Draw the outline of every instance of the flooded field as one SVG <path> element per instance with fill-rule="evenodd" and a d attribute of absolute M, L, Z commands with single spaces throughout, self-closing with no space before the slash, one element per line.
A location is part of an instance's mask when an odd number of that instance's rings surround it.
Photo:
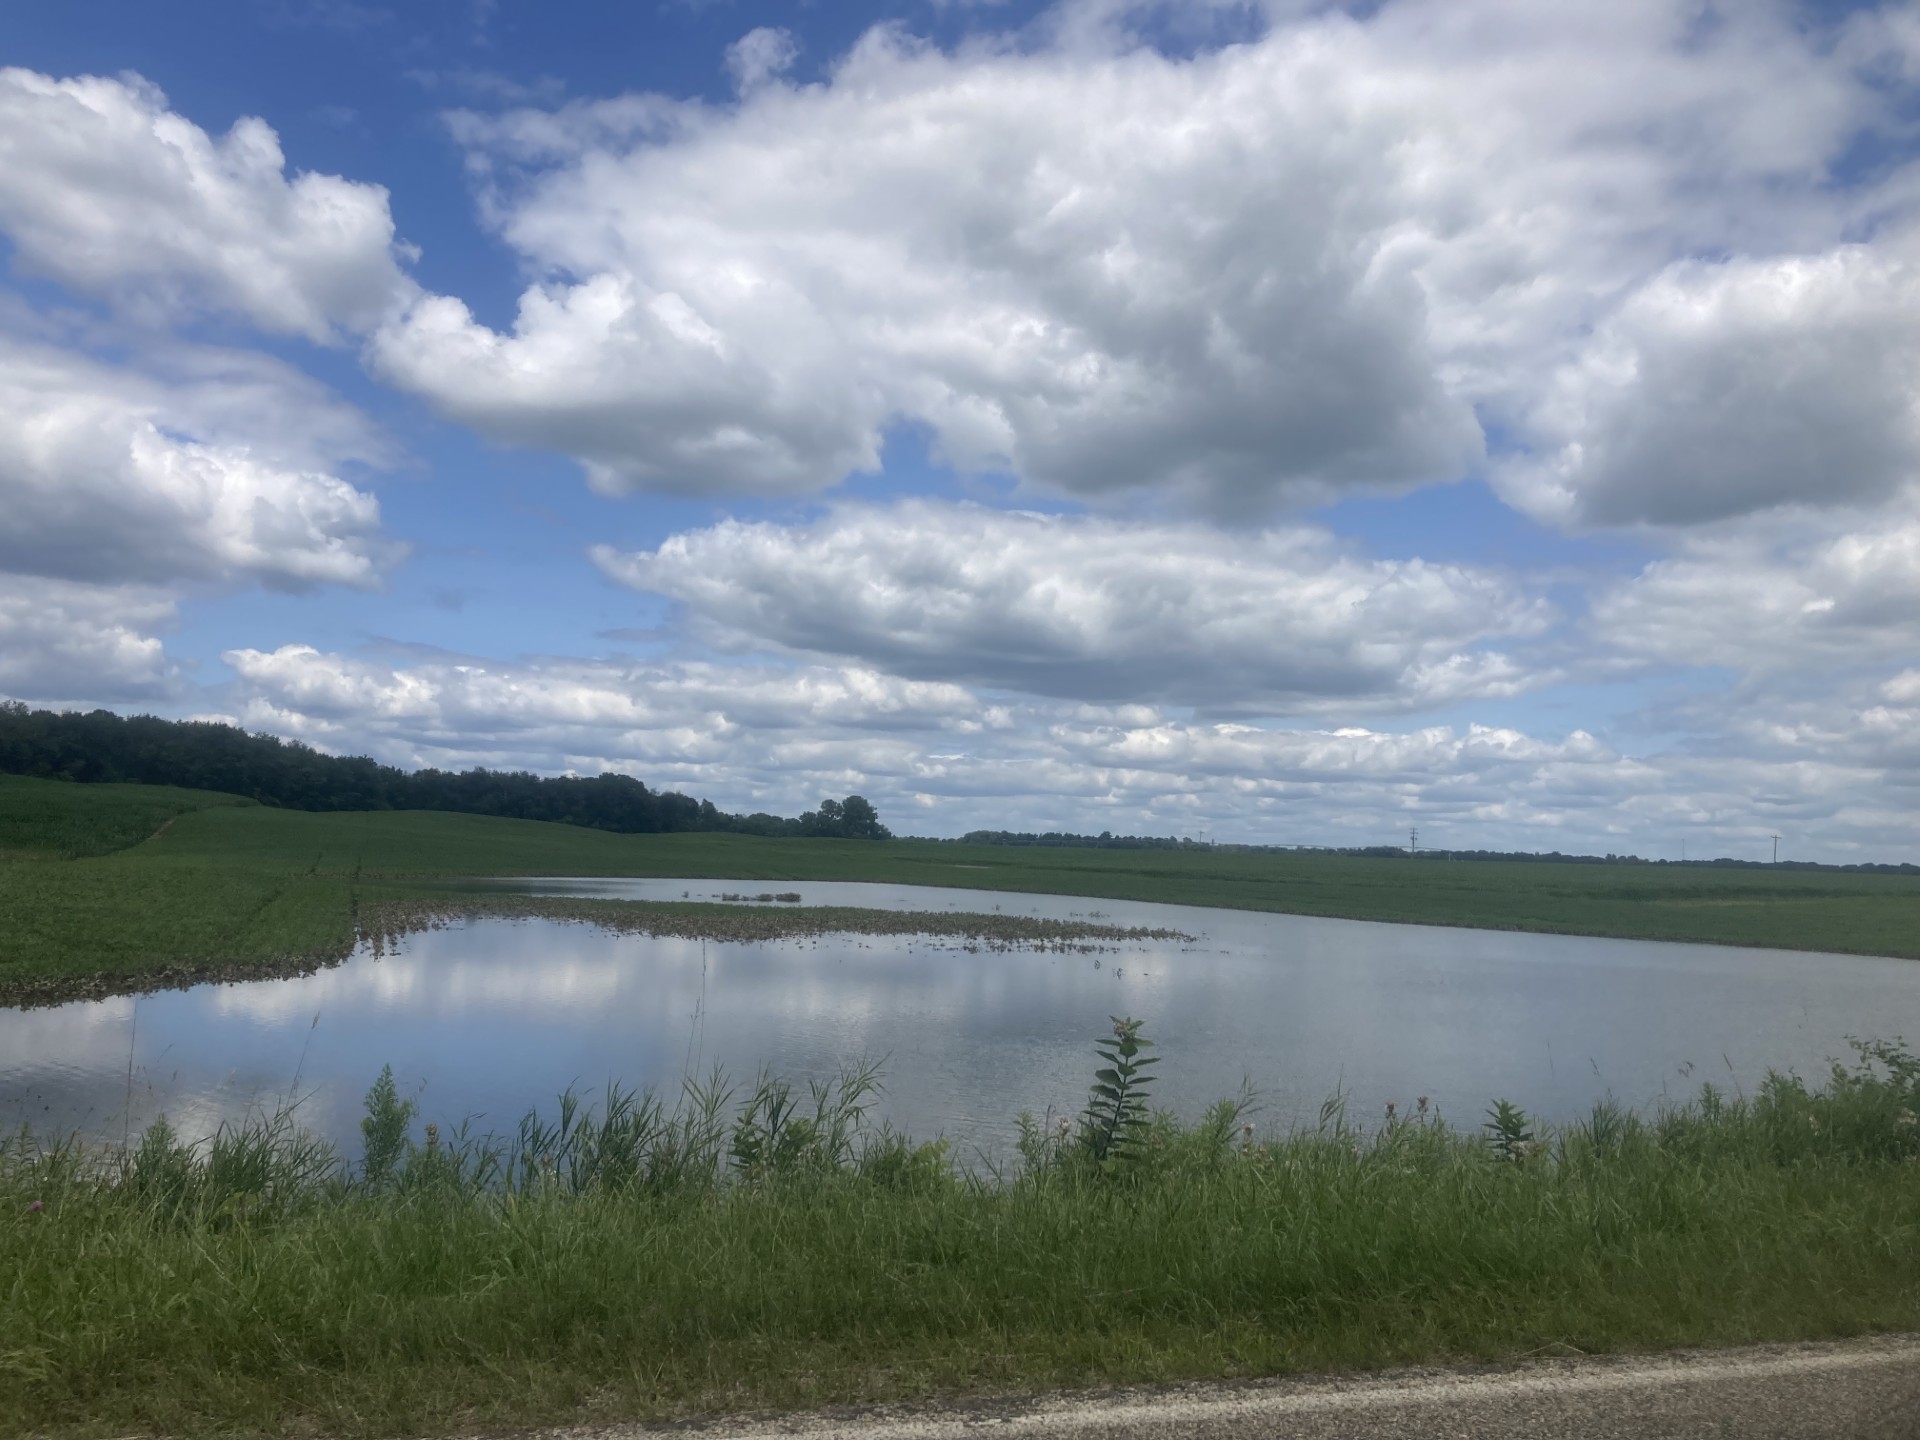
<path fill-rule="evenodd" d="M 617 932 L 549 919 L 455 919 L 310 975 L 0 1013 L 0 1122 L 118 1137 L 164 1111 L 184 1133 L 204 1133 L 224 1119 L 297 1100 L 305 1124 L 351 1144 L 365 1088 L 386 1063 L 428 1120 L 505 1128 L 570 1085 L 592 1092 L 611 1080 L 669 1090 L 720 1065 L 744 1083 L 763 1065 L 797 1079 L 827 1076 L 865 1057 L 884 1061 L 886 1092 L 875 1116 L 921 1137 L 952 1136 L 962 1153 L 1005 1154 L 1018 1110 L 1072 1112 L 1084 1101 L 1093 1039 L 1115 1014 L 1143 1017 L 1164 1058 L 1158 1101 L 1187 1115 L 1251 1082 L 1268 1123 L 1310 1122 L 1336 1090 L 1359 1119 L 1425 1095 L 1459 1123 L 1474 1124 L 1494 1096 L 1509 1096 L 1550 1117 L 1571 1117 L 1607 1094 L 1634 1107 L 1692 1094 L 1702 1082 L 1751 1089 L 1771 1066 L 1818 1073 L 1851 1035 L 1920 1037 L 1920 965 L 1914 961 L 1408 926 L 1073 898 L 846 883 L 743 884 L 736 881 L 541 880 L 518 892 L 595 899 L 703 900 L 783 910 L 825 906 L 989 914 L 1168 932 L 1076 948 L 939 934 L 831 933 L 730 941 Z"/>

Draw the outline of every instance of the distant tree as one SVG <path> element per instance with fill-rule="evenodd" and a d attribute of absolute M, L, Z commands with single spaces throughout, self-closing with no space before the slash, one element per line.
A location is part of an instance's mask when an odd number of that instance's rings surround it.
<path fill-rule="evenodd" d="M 880 821 L 876 808 L 861 795 L 849 795 L 841 804 L 843 833 L 849 838 L 875 840 L 891 838 L 891 833 Z"/>
<path fill-rule="evenodd" d="M 844 815 L 840 802 L 830 799 L 823 799 L 818 810 L 805 812 L 800 818 L 801 833 L 807 836 L 821 838 L 841 838 L 844 834 Z"/>
<path fill-rule="evenodd" d="M 891 831 L 880 822 L 876 808 L 862 796 L 852 795 L 841 801 L 822 799 L 818 810 L 805 812 L 799 819 L 799 833 L 812 837 L 865 839 L 878 840 L 891 838 Z"/>

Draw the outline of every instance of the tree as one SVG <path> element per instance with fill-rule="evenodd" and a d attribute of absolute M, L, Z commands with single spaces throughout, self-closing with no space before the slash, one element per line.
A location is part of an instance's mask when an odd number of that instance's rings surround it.
<path fill-rule="evenodd" d="M 876 840 L 891 838 L 891 832 L 880 822 L 876 808 L 861 795 L 849 795 L 841 804 L 843 834 L 848 838 Z"/>
<path fill-rule="evenodd" d="M 805 812 L 800 818 L 800 831 L 804 836 L 878 840 L 891 838 L 891 831 L 880 822 L 876 808 L 863 797 L 854 794 L 843 801 L 823 799 L 818 810 Z"/>
<path fill-rule="evenodd" d="M 800 818 L 802 835 L 823 838 L 841 838 L 844 834 L 844 822 L 843 809 L 840 802 L 830 799 L 823 799 L 818 810 L 805 812 Z"/>

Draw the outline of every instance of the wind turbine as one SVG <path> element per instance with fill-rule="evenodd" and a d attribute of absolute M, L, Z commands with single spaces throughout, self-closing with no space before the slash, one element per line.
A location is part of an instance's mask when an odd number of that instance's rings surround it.
<path fill-rule="evenodd" d="M 1778 845 L 1783 837 L 1778 834 L 1772 834 L 1770 837 L 1773 843 L 1773 850 L 1772 863 L 1778 864 Z"/>

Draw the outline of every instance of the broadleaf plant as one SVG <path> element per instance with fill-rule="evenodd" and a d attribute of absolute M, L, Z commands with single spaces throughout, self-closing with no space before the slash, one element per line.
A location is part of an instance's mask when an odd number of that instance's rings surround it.
<path fill-rule="evenodd" d="M 1096 1072 L 1081 1126 L 1081 1141 L 1087 1153 L 1105 1173 L 1111 1173 L 1136 1154 L 1149 1124 L 1147 1089 L 1153 1078 L 1145 1069 L 1159 1062 L 1157 1057 L 1144 1057 L 1140 1052 L 1153 1044 L 1139 1035 L 1143 1021 L 1111 1016 L 1113 1039 L 1096 1042 L 1096 1054 L 1105 1064 Z"/>

